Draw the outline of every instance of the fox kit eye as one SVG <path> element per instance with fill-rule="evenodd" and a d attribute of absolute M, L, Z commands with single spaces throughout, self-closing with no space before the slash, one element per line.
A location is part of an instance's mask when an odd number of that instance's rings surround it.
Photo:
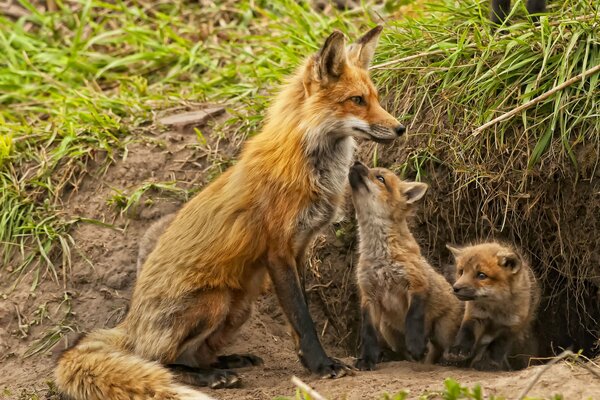
<path fill-rule="evenodd" d="M 377 174 L 376 179 L 385 184 L 385 180 L 383 176 L 379 175 L 378 176 Z"/>
<path fill-rule="evenodd" d="M 463 269 L 459 269 L 458 272 L 459 276 L 462 276 L 463 274 Z"/>
<path fill-rule="evenodd" d="M 486 279 L 488 277 L 485 273 L 481 272 L 479 272 L 476 277 L 478 278 L 476 279 L 482 280 Z"/>
<path fill-rule="evenodd" d="M 353 96 L 349 98 L 351 99 L 349 100 L 353 101 L 356 105 L 362 106 L 366 104 L 366 102 L 363 96 Z"/>

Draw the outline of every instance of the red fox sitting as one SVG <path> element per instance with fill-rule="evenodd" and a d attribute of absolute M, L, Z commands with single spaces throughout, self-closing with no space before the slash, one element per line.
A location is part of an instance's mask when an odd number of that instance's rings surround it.
<path fill-rule="evenodd" d="M 187 399 L 200 398 L 201 394 L 176 382 L 215 387 L 239 386 L 239 378 L 229 368 L 260 363 L 260 358 L 249 355 L 216 356 L 246 321 L 267 273 L 293 330 L 300 360 L 307 369 L 322 376 L 343 376 L 348 366 L 327 356 L 319 340 L 299 282 L 298 263 L 315 234 L 330 222 L 343 199 L 349 169 L 354 155 L 356 138 L 388 143 L 404 133 L 405 128 L 379 105 L 377 92 L 368 75 L 368 68 L 382 28 L 375 27 L 347 49 L 343 33 L 336 31 L 329 36 L 318 53 L 308 58 L 286 84 L 269 110 L 262 131 L 245 145 L 238 163 L 229 169 L 186 204 L 168 226 L 147 258 L 138 277 L 127 316 L 116 328 L 94 331 L 62 354 L 55 372 L 57 387 L 69 398 L 78 400 Z"/>
<path fill-rule="evenodd" d="M 532 270 L 522 256 L 511 247 L 492 242 L 459 248 L 447 246 L 456 259 L 456 281 L 453 286 L 456 297 L 467 303 L 462 323 L 454 344 L 446 355 L 446 359 L 451 363 L 466 364 L 477 369 L 488 370 L 510 369 L 509 355 L 524 352 L 525 358 L 535 352 L 537 346 L 531 334 L 531 328 L 540 299 L 540 289 Z"/>
<path fill-rule="evenodd" d="M 362 321 L 361 334 L 362 343 L 361 354 L 355 365 L 362 370 L 372 370 L 379 359 L 379 335 L 391 350 L 405 358 L 422 359 L 428 345 L 429 349 L 425 362 L 435 363 L 453 342 L 461 322 L 463 308 L 461 302 L 453 295 L 451 286 L 442 275 L 435 271 L 421 254 L 419 246 L 408 228 L 408 219 L 413 213 L 415 203 L 422 198 L 429 186 L 423 183 L 401 181 L 393 172 L 382 168 L 369 169 L 358 161 L 350 170 L 349 179 L 359 227 L 360 255 L 357 271 L 357 280 L 360 294 Z"/>

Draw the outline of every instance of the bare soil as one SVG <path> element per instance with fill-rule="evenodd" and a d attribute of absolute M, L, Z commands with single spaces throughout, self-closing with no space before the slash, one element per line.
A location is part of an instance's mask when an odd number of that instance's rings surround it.
<path fill-rule="evenodd" d="M 88 168 L 92 173 L 64 197 L 65 207 L 71 215 L 97 219 L 113 224 L 114 228 L 85 223 L 79 224 L 72 233 L 76 246 L 72 254 L 72 268 L 56 280 L 46 271 L 38 288 L 32 291 L 33 274 L 25 275 L 13 290 L 14 278 L 3 268 L 0 272 L 0 398 L 13 399 L 31 398 L 35 392 L 41 398 L 53 398 L 50 386 L 55 355 L 73 340 L 77 333 L 117 324 L 125 315 L 135 279 L 138 240 L 153 221 L 178 209 L 183 199 L 156 192 L 142 198 L 140 205 L 122 216 L 108 201 L 117 189 L 129 193 L 144 183 L 177 180 L 177 186 L 185 189 L 200 188 L 230 163 L 239 150 L 240 144 L 210 133 L 210 128 L 202 128 L 208 140 L 207 146 L 198 146 L 196 136 L 189 128 L 163 133 L 150 129 L 128 145 L 128 153 L 103 172 L 99 162 L 90 161 Z M 229 352 L 254 353 L 265 360 L 264 366 L 241 370 L 244 388 L 208 392 L 221 399 L 271 399 L 277 396 L 294 396 L 295 390 L 290 381 L 291 375 L 296 375 L 330 398 L 365 399 L 406 390 L 413 396 L 442 390 L 444 379 L 450 377 L 465 385 L 481 384 L 486 393 L 513 398 L 527 385 L 540 367 L 509 373 L 489 373 L 404 362 L 384 363 L 375 371 L 328 381 L 308 374 L 298 362 L 284 317 L 274 296 L 270 293 L 259 301 L 255 314 L 242 330 Z M 328 286 L 311 286 L 311 307 L 326 348 L 330 354 L 352 363 L 351 349 L 357 340 L 335 324 L 335 313 L 353 313 L 355 298 L 352 291 L 352 254 L 347 253 L 348 243 L 337 243 L 344 240 L 352 242 L 353 232 L 341 232 L 345 225 L 337 225 L 319 243 L 319 249 L 311 259 L 310 271 L 325 279 L 332 264 L 344 265 L 345 271 L 335 282 L 342 290 L 337 302 L 327 302 Z M 563 363 L 553 366 L 537 383 L 529 395 L 545 397 L 560 393 L 567 399 L 600 398 L 600 381 L 580 367 Z M 51 351 L 40 352 L 25 359 L 24 354 L 53 329 L 68 332 Z"/>

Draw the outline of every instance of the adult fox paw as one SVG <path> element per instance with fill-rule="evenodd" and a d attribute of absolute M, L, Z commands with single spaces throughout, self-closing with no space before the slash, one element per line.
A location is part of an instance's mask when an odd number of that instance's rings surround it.
<path fill-rule="evenodd" d="M 209 382 L 208 386 L 213 389 L 230 388 L 237 388 L 241 387 L 242 381 L 236 373 L 232 371 L 214 369 L 209 377 Z"/>
<path fill-rule="evenodd" d="M 222 369 L 241 368 L 253 366 L 259 366 L 264 364 L 264 361 L 260 357 L 250 354 L 233 354 L 229 355 L 223 355 L 217 357 L 217 361 L 210 366 L 216 368 Z"/>
<path fill-rule="evenodd" d="M 336 379 L 348 375 L 353 375 L 355 370 L 352 366 L 348 365 L 337 359 L 333 358 L 327 358 L 322 364 L 317 367 L 316 373 L 323 378 Z"/>

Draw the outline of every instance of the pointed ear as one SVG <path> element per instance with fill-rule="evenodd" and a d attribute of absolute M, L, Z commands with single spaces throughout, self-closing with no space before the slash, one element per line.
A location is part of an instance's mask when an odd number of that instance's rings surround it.
<path fill-rule="evenodd" d="M 341 75 L 346 64 L 347 60 L 345 45 L 345 38 L 343 33 L 336 30 L 328 37 L 316 57 L 315 67 L 317 79 L 322 83 L 326 83 L 337 80 Z"/>
<path fill-rule="evenodd" d="M 417 201 L 421 199 L 424 195 L 428 188 L 428 184 L 417 182 L 412 182 L 407 184 L 403 192 L 406 197 L 407 204 L 412 204 Z"/>
<path fill-rule="evenodd" d="M 461 249 L 454 247 L 449 244 L 446 244 L 446 248 L 452 253 L 455 259 L 460 256 L 460 255 L 462 251 Z"/>
<path fill-rule="evenodd" d="M 497 253 L 498 265 L 509 269 L 513 274 L 517 273 L 520 269 L 522 264 L 521 258 L 516 253 L 509 251 L 501 251 Z"/>
<path fill-rule="evenodd" d="M 382 26 L 377 26 L 372 29 L 350 46 L 348 50 L 348 58 L 357 66 L 364 69 L 368 69 L 374 54 L 376 46 L 382 30 Z"/>

